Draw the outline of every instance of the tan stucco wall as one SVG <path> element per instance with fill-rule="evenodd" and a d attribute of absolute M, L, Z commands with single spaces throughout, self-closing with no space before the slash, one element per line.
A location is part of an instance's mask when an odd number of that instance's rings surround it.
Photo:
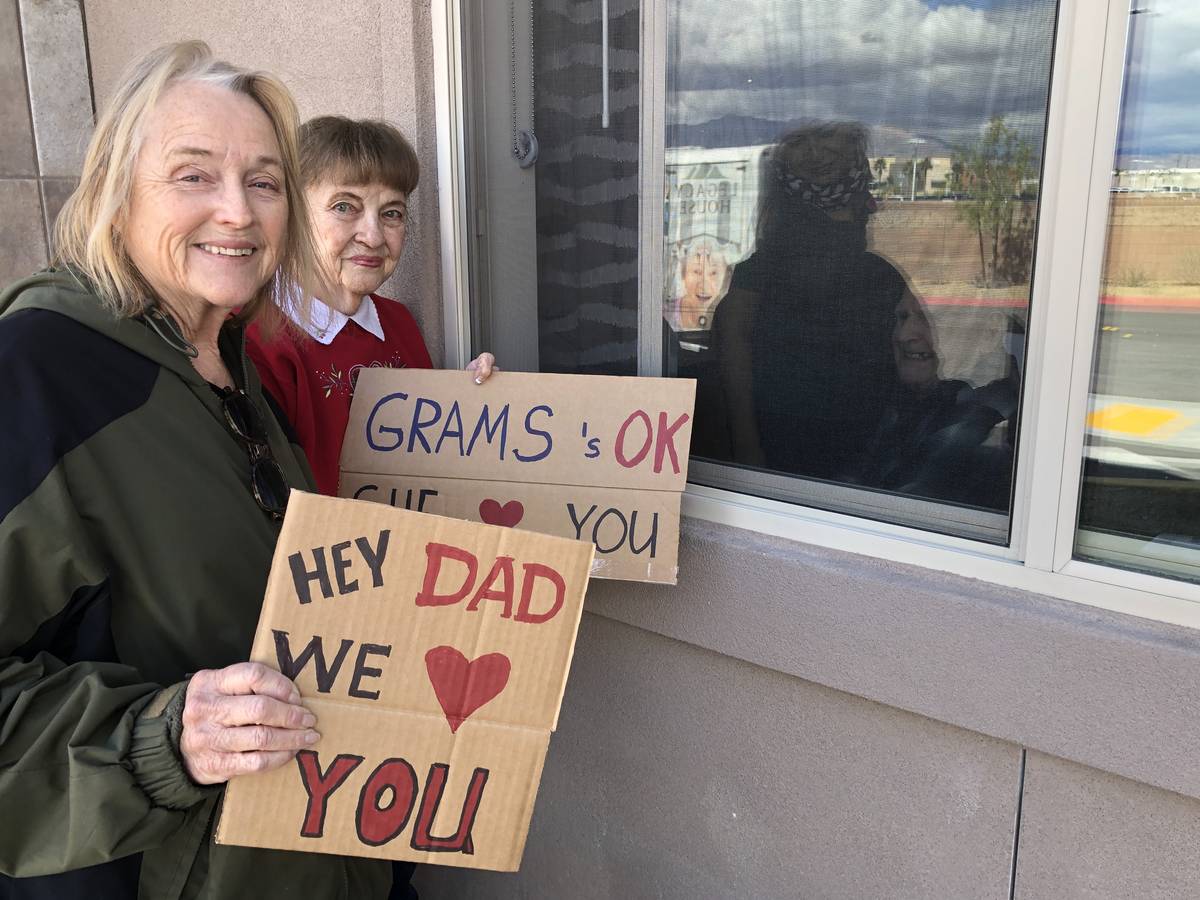
<path fill-rule="evenodd" d="M 126 65 L 145 51 L 165 42 L 194 38 L 206 40 L 218 55 L 236 64 L 268 70 L 281 77 L 294 93 L 303 119 L 329 113 L 382 119 L 399 127 L 415 146 L 422 168 L 421 183 L 413 198 L 413 222 L 404 258 L 383 292 L 406 303 L 416 316 L 436 365 L 442 360 L 444 345 L 441 310 L 437 183 L 429 0 L 343 0 L 333 4 L 263 0 L 252 4 L 233 0 L 88 0 L 85 10 L 96 105 L 102 109 Z"/>

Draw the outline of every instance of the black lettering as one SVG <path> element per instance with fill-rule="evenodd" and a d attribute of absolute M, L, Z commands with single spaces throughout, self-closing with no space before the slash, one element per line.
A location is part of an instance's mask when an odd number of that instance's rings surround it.
<path fill-rule="evenodd" d="M 303 670 L 310 659 L 314 659 L 315 678 L 319 692 L 329 693 L 348 652 L 353 643 L 351 639 L 343 639 L 332 665 L 327 665 L 323 649 L 323 641 L 321 636 L 313 636 L 298 658 L 293 659 L 288 632 L 272 629 L 276 650 L 279 671 L 293 681 Z"/>
<path fill-rule="evenodd" d="M 344 541 L 331 546 L 331 552 L 334 572 L 340 594 L 344 595 L 358 590 L 358 583 L 357 579 L 348 582 L 345 578 L 345 572 L 350 566 L 352 561 L 344 556 L 344 552 L 351 547 L 351 541 Z"/>
<path fill-rule="evenodd" d="M 310 583 L 315 580 L 319 582 L 323 596 L 328 599 L 332 598 L 333 594 L 326 563 L 324 546 L 311 549 L 317 566 L 311 571 L 306 568 L 303 553 L 299 552 L 291 554 L 289 558 L 289 564 L 293 578 L 298 599 L 301 604 L 311 603 Z"/>
<path fill-rule="evenodd" d="M 365 662 L 368 655 L 374 654 L 389 657 L 392 645 L 381 645 L 365 643 L 360 645 L 352 680 L 348 692 L 350 696 L 362 699 L 378 700 L 380 691 L 369 691 L 360 689 L 361 681 L 364 677 L 376 678 L 381 675 L 382 669 L 366 666 Z"/>
<path fill-rule="evenodd" d="M 356 539 L 355 543 L 371 571 L 373 586 L 377 588 L 383 586 L 382 566 L 386 555 L 391 530 L 385 529 L 380 532 L 376 547 L 372 548 L 370 544 L 364 536 Z"/>

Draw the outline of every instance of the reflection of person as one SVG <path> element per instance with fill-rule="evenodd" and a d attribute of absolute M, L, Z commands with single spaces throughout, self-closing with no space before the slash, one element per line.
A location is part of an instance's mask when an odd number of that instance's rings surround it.
<path fill-rule="evenodd" d="M 336 494 L 341 451 L 357 374 L 366 367 L 430 368 L 431 360 L 414 318 L 402 304 L 375 294 L 396 268 L 407 238 L 409 197 L 418 184 L 418 159 L 409 142 L 387 123 L 326 116 L 305 123 L 300 132 L 302 176 L 314 227 L 331 283 L 320 299 L 312 301 L 313 321 L 305 337 L 283 331 L 270 340 L 252 326 L 248 348 L 267 389 L 275 398 L 296 430 L 322 493 Z M 467 367 L 480 383 L 490 375 L 494 361 L 491 354 L 483 353 Z"/>
<path fill-rule="evenodd" d="M 906 292 L 896 310 L 891 343 L 898 381 L 874 435 L 864 452 L 841 477 L 849 482 L 916 496 L 999 510 L 1007 510 L 1012 468 L 1012 448 L 1005 425 L 1016 413 L 1018 395 L 1016 377 L 1004 378 L 978 389 L 963 381 L 940 379 L 936 337 L 925 310 L 912 294 Z"/>
<path fill-rule="evenodd" d="M 736 267 L 730 290 L 715 315 L 714 343 L 718 351 L 733 461 L 809 477 L 834 478 L 849 457 L 862 451 L 875 429 L 897 374 L 888 350 L 893 311 L 908 288 L 902 275 L 884 259 L 867 251 L 866 222 L 875 205 L 868 190 L 871 175 L 866 155 L 867 131 L 856 123 L 813 123 L 784 136 L 764 158 L 756 251 Z"/>
<path fill-rule="evenodd" d="M 233 775 L 281 767 L 320 737 L 292 682 L 265 666 L 243 662 L 254 633 L 288 488 L 312 489 L 306 464 L 270 409 L 243 350 L 243 324 L 273 314 L 270 295 L 275 274 L 303 284 L 316 264 L 299 185 L 295 106 L 278 80 L 215 62 L 202 43 L 185 43 L 152 52 L 125 76 L 91 138 L 80 182 L 56 224 L 60 267 L 32 276 L 0 295 L 0 375 L 7 387 L 0 438 L 0 804 L 7 814 L 0 838 L 0 895 L 82 897 L 386 896 L 391 872 L 386 862 L 218 846 L 211 839 L 222 784 Z"/>
<path fill-rule="evenodd" d="M 700 331 L 710 329 L 712 312 L 724 297 L 732 277 L 732 270 L 721 247 L 711 238 L 698 238 L 683 247 L 679 257 L 677 295 L 667 309 L 667 321 L 675 331 Z"/>

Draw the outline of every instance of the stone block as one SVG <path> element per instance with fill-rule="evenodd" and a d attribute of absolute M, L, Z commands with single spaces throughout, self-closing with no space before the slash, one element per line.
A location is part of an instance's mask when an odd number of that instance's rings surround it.
<path fill-rule="evenodd" d="M 41 175 L 47 177 L 77 177 L 80 173 L 83 158 L 93 125 L 91 89 L 83 24 L 79 0 L 19 0 L 22 32 L 30 90 L 35 142 Z"/>
<path fill-rule="evenodd" d="M 18 12 L 16 0 L 0 0 L 0 122 L 4 123 L 0 131 L 0 177 L 37 175 L 23 55 L 18 24 Z"/>
<path fill-rule="evenodd" d="M 44 226 L 37 179 L 0 179 L 0 287 L 5 287 L 17 279 L 30 274 L 45 266 L 47 258 Z"/>

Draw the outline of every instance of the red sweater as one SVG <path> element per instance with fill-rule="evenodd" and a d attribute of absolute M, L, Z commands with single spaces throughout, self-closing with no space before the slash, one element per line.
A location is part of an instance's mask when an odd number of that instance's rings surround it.
<path fill-rule="evenodd" d="M 256 325 L 251 325 L 247 334 L 247 352 L 257 369 L 264 387 L 278 401 L 295 430 L 313 470 L 319 491 L 334 496 L 338 488 L 339 462 L 355 383 L 360 369 L 372 367 L 399 368 L 432 368 L 432 362 L 413 316 L 401 303 L 371 294 L 386 339 L 382 341 L 350 319 L 327 346 L 306 335 L 295 337 L 284 332 L 265 342 Z"/>

